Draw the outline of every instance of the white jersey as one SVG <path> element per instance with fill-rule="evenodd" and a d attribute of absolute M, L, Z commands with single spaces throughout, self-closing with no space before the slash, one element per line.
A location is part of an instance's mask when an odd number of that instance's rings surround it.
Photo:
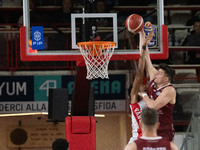
<path fill-rule="evenodd" d="M 141 121 L 141 113 L 143 109 L 147 107 L 145 102 L 143 101 L 145 100 L 142 100 L 136 103 L 130 104 L 131 113 L 132 121 L 132 136 L 129 141 L 129 143 L 130 143 L 136 140 L 140 137 L 142 136 L 142 132 L 139 126 L 139 122 Z"/>

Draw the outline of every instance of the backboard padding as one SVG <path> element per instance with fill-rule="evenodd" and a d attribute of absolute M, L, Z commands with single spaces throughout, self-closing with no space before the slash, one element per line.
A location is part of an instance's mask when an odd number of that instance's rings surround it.
<path fill-rule="evenodd" d="M 31 48 L 28 43 L 31 35 L 30 26 L 29 21 L 30 23 L 29 10 L 29 4 L 28 0 L 23 0 L 23 17 L 24 21 L 23 25 L 24 25 L 20 30 L 20 56 L 22 61 L 78 61 L 83 60 L 83 58 L 79 50 L 80 49 L 71 50 L 73 49 L 53 50 L 38 50 L 37 53 L 33 53 L 29 51 L 29 48 Z M 150 55 L 151 59 L 167 59 L 168 57 L 168 29 L 166 25 L 164 25 L 163 8 L 163 0 L 157 0 L 157 13 L 158 19 L 157 23 L 158 33 L 158 45 L 156 49 L 150 49 Z M 139 49 L 125 49 L 115 48 L 115 49 L 114 53 L 110 60 L 131 60 L 138 59 L 139 57 Z M 114 19 L 113 23 L 116 28 L 117 25 L 117 20 Z M 78 18 L 79 17 L 83 16 L 83 14 L 77 14 Z M 95 13 L 92 13 L 93 18 L 95 15 Z M 115 16 L 115 14 L 111 13 L 110 14 L 111 15 Z M 114 39 L 119 39 L 116 37 L 114 37 Z M 117 28 L 117 29 L 119 33 L 119 29 Z M 88 15 L 85 12 L 86 16 Z M 72 22 L 73 26 L 74 22 Z M 113 33 L 115 32 L 113 29 Z M 90 17 L 91 13 L 89 16 Z M 73 32 L 72 30 L 71 33 Z"/>
<path fill-rule="evenodd" d="M 83 60 L 83 58 L 81 54 L 77 54 L 72 56 L 73 55 L 52 55 L 40 54 L 40 55 L 33 53 L 32 55 L 28 55 L 27 53 L 26 42 L 26 27 L 21 27 L 20 30 L 20 56 L 22 61 L 72 61 Z M 150 55 L 151 59 L 167 59 L 168 57 L 168 28 L 166 25 L 162 25 L 162 40 L 163 38 L 162 43 L 163 46 L 162 53 L 151 53 L 151 51 L 150 50 Z M 134 55 L 129 53 L 125 54 L 119 52 L 115 52 L 111 58 L 111 60 L 132 60 L 139 59 L 139 54 L 135 53 Z"/>

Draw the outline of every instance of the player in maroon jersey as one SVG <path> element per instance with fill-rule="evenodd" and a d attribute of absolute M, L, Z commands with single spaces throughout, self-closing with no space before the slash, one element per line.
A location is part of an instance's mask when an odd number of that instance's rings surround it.
<path fill-rule="evenodd" d="M 146 67 L 147 73 L 149 74 L 150 80 L 151 81 L 148 87 L 147 92 L 148 93 L 140 92 L 139 91 L 139 95 L 143 97 L 144 100 L 147 105 L 147 107 L 156 109 L 158 111 L 159 117 L 160 126 L 158 130 L 158 135 L 170 140 L 171 141 L 173 140 L 174 134 L 173 115 L 173 111 L 174 105 L 176 101 L 176 92 L 174 88 L 171 83 L 175 75 L 175 71 L 170 67 L 168 65 L 164 64 L 159 65 L 158 69 L 155 68 L 152 63 L 150 59 L 148 47 L 147 47 L 145 55 Z M 152 32 L 149 34 L 153 34 Z"/>
<path fill-rule="evenodd" d="M 134 141 L 134 142 L 127 144 L 124 150 L 178 150 L 177 146 L 172 142 L 161 137 L 162 136 L 157 136 L 157 130 L 159 126 L 158 118 L 158 114 L 156 110 L 154 109 L 148 108 L 142 110 L 141 119 L 141 123 L 140 123 L 142 131 L 142 137 L 141 137 L 137 140 Z"/>
<path fill-rule="evenodd" d="M 139 123 L 141 119 L 141 110 L 147 107 L 144 101 L 138 96 L 138 92 L 140 91 L 144 91 L 143 89 L 143 85 L 142 85 L 144 73 L 145 61 L 145 57 L 146 44 L 147 46 L 152 38 L 152 35 L 146 36 L 145 38 L 145 34 L 143 29 L 140 33 L 139 31 L 140 37 L 140 58 L 138 64 L 138 69 L 133 82 L 132 86 L 130 86 L 129 91 L 129 95 L 131 99 L 130 101 L 130 105 L 132 122 L 132 136 L 129 141 L 129 143 L 132 142 L 142 136 L 141 127 L 140 129 Z"/>

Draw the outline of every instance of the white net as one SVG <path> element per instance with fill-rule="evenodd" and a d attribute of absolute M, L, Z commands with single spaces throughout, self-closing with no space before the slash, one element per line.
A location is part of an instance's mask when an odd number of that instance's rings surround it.
<path fill-rule="evenodd" d="M 91 79 L 99 78 L 99 77 L 103 79 L 106 78 L 108 79 L 108 65 L 111 57 L 112 57 L 116 43 L 114 42 L 106 42 L 97 41 L 93 42 L 82 42 L 78 43 L 78 46 L 80 50 L 82 55 L 84 58 L 87 70 L 87 74 L 86 79 L 92 80 Z"/>

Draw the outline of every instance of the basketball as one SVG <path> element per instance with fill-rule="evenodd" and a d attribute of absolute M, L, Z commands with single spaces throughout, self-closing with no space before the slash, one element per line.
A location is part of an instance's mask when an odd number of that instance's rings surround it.
<path fill-rule="evenodd" d="M 131 14 L 133 15 L 128 16 L 126 20 L 125 25 L 128 31 L 134 33 L 138 33 L 143 29 L 144 25 L 144 21 L 142 17 L 140 15 L 136 14 Z"/>

